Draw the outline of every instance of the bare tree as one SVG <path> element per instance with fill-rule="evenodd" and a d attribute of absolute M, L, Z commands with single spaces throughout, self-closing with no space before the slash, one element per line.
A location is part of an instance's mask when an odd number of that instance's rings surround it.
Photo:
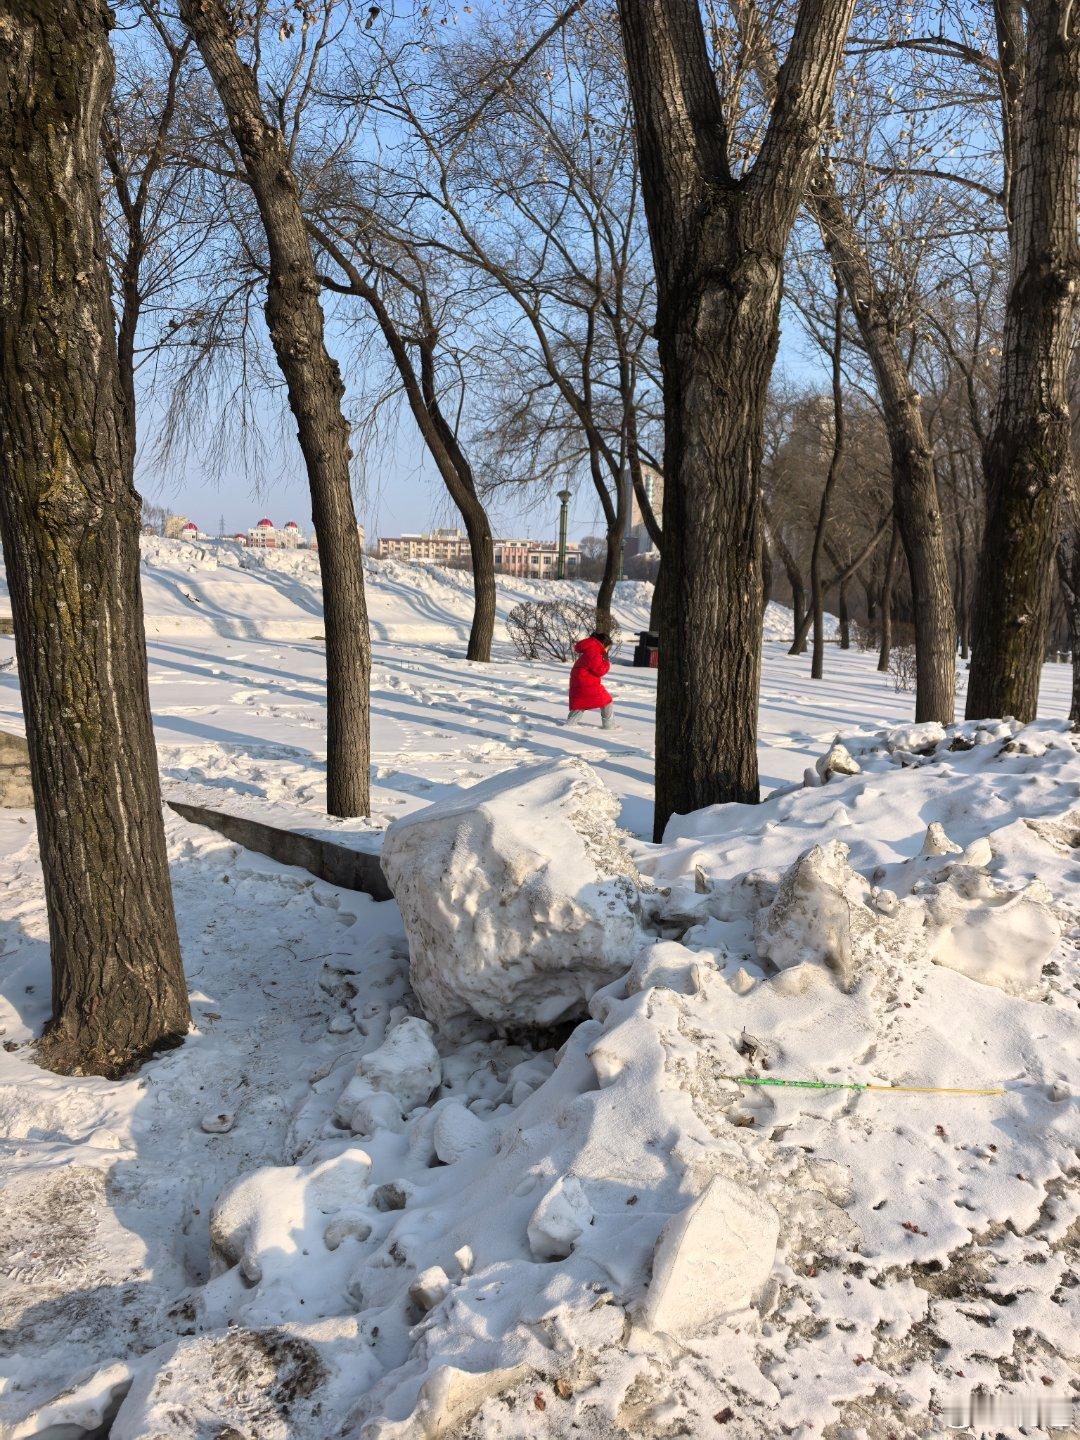
<path fill-rule="evenodd" d="M 619 7 L 637 127 L 643 188 L 657 280 L 657 324 L 665 403 L 664 598 L 660 634 L 662 661 L 658 682 L 655 833 L 659 839 L 670 815 L 721 802 L 758 800 L 756 741 L 762 618 L 760 468 L 765 400 L 777 344 L 784 250 L 804 194 L 824 126 L 852 8 L 851 0 L 802 0 L 756 155 L 742 175 L 734 175 L 725 110 L 710 60 L 698 0 L 623 0 Z"/>
<path fill-rule="evenodd" d="M 0 489 L 0 527 L 11 596 L 50 931 L 53 1009 L 39 1052 L 47 1065 L 66 1072 L 121 1075 L 156 1049 L 182 1041 L 190 1021 L 169 881 L 147 678 L 138 550 L 139 504 L 132 480 L 128 409 L 119 373 L 102 232 L 98 172 L 99 135 L 113 70 L 108 40 L 110 10 L 93 0 L 56 0 L 50 6 L 6 0 L 0 8 L 0 305 L 0 422 L 5 444 L 5 484 Z"/>
<path fill-rule="evenodd" d="M 1016 167 L 1009 190 L 1010 266 L 998 391 L 984 454 L 988 505 L 973 614 L 973 653 L 967 703 L 968 717 L 1009 714 L 1024 722 L 1035 718 L 1048 621 L 1061 500 L 1071 482 L 1071 439 L 1067 387 L 1080 264 L 1077 234 L 1078 172 L 1080 168 L 1080 43 L 1071 2 L 1036 0 L 1026 7 L 1027 23 L 1022 59 L 1016 38 L 1021 12 L 1019 2 L 1000 57 L 1009 98 L 1022 91 L 1010 112 L 1018 117 L 1018 134 L 1010 140 Z"/>
<path fill-rule="evenodd" d="M 153 40 L 125 52 L 102 125 L 102 151 L 106 164 L 105 219 L 113 260 L 118 308 L 117 352 L 121 386 L 124 394 L 129 447 L 134 457 L 136 444 L 136 347 L 144 304 L 167 294 L 199 243 L 197 229 L 190 224 L 190 189 L 196 181 L 191 166 L 181 163 L 171 147 L 187 74 L 188 37 L 177 43 L 152 9 L 146 10 L 147 25 L 153 29 Z"/>
<path fill-rule="evenodd" d="M 370 207 L 349 205 L 350 197 L 340 195 L 319 207 L 319 218 L 309 220 L 309 229 L 335 272 L 320 277 L 327 290 L 361 299 L 371 313 L 386 346 L 410 410 L 431 457 L 464 524 L 469 541 L 474 604 L 466 657 L 470 661 L 489 663 L 495 623 L 496 593 L 493 540 L 490 522 L 457 421 L 447 416 L 439 374 L 439 349 L 444 333 L 431 283 L 437 260 L 419 243 L 398 233 L 385 234 Z M 412 314 L 402 318 L 402 309 L 411 307 Z"/>
<path fill-rule="evenodd" d="M 499 406 L 486 429 L 496 467 L 527 472 L 528 481 L 562 482 L 571 471 L 585 471 L 603 513 L 607 538 L 606 565 L 597 596 L 597 624 L 609 629 L 613 589 L 620 571 L 633 487 L 646 524 L 660 534 L 645 491 L 641 465 L 657 461 L 647 448 L 648 411 L 641 398 L 653 383 L 646 351 L 651 344 L 644 312 L 652 277 L 640 258 L 648 246 L 636 212 L 637 170 L 620 54 L 601 25 L 572 24 L 566 11 L 548 57 L 516 66 L 514 80 L 477 112 L 474 93 L 511 47 L 506 28 L 485 20 L 469 40 L 437 49 L 418 70 L 413 55 L 386 57 L 395 96 L 379 98 L 413 138 L 411 158 L 416 207 L 428 213 L 428 243 L 481 276 L 490 290 L 484 318 L 495 337 L 490 358 L 500 374 L 492 393 Z"/>
<path fill-rule="evenodd" d="M 866 249 L 836 183 L 834 168 L 823 152 L 812 171 L 806 205 L 815 220 L 836 275 L 841 279 L 877 384 L 893 467 L 894 502 L 915 596 L 917 669 L 916 719 L 952 722 L 955 702 L 954 631 L 944 526 L 937 492 L 931 447 L 925 430 L 918 391 L 911 380 L 886 287 L 876 278 Z M 779 67 L 753 0 L 736 0 L 736 10 L 767 93 L 774 93 Z M 852 83 L 852 94 L 860 96 L 860 88 Z"/>
<path fill-rule="evenodd" d="M 361 549 L 350 483 L 349 426 L 342 409 L 344 390 L 338 365 L 327 348 L 319 281 L 307 231 L 280 104 L 276 111 L 264 104 L 255 67 L 242 61 L 236 45 L 246 20 L 240 14 L 234 19 L 220 0 L 181 0 L 180 12 L 214 83 L 265 231 L 268 270 L 265 318 L 286 388 L 308 474 L 322 580 L 327 678 L 327 810 L 338 817 L 370 813 L 369 771 L 370 749 L 369 699 L 370 649 Z M 324 7 L 314 46 L 326 43 L 332 6 Z"/>
<path fill-rule="evenodd" d="M 813 638 L 811 678 L 822 679 L 824 671 L 824 605 L 821 566 L 822 555 L 825 545 L 830 502 L 844 462 L 844 410 L 842 372 L 843 314 L 839 290 L 835 303 L 834 330 L 830 347 L 832 374 L 832 444 L 828 469 L 822 492 L 811 557 L 811 586 L 813 617 Z M 846 617 L 843 613 L 846 584 L 844 580 L 841 587 L 842 625 Z"/>

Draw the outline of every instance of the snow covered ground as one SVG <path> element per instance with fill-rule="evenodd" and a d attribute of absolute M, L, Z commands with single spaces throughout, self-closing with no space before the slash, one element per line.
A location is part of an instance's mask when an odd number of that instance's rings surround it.
<path fill-rule="evenodd" d="M 0 1134 L 5 1178 L 0 1231 L 0 1436 L 137 1440 L 547 1436 L 908 1437 L 929 1433 L 980 1384 L 1041 1404 L 1040 1435 L 1076 1398 L 1078 1345 L 1078 965 L 1080 757 L 1066 727 L 1068 669 L 1046 668 L 1040 726 L 912 730 L 910 695 L 897 695 L 868 656 L 829 648 L 825 682 L 768 640 L 762 680 L 761 767 L 770 802 L 699 813 L 673 824 L 663 847 L 627 841 L 645 883 L 640 944 L 569 1037 L 434 1040 L 418 1020 L 399 910 L 277 865 L 166 812 L 174 890 L 196 1027 L 187 1044 L 122 1083 L 54 1077 L 34 1067 L 28 1043 L 48 1014 L 47 929 L 31 815 L 0 811 Z M 627 831 L 648 833 L 654 675 L 613 668 L 619 731 L 562 730 L 566 667 L 520 664 L 502 638 L 493 666 L 467 666 L 468 577 L 407 566 L 372 565 L 374 822 L 325 822 L 321 627 L 311 559 L 151 542 L 143 559 L 152 693 L 166 794 L 322 828 L 377 832 L 392 819 L 526 762 L 583 758 L 618 798 Z M 677 1253 L 661 1304 L 652 1249 L 666 1223 L 684 1226 L 683 1260 L 699 1271 L 749 1228 L 747 1276 L 766 1250 L 773 1211 L 779 1239 L 750 1304 L 717 1317 L 722 1275 L 684 1295 Z M 729 1075 L 997 1089 L 980 1098 L 739 1087 Z M 799 783 L 840 732 L 858 769 L 815 787 Z M 12 641 L 0 639 L 0 725 L 21 725 Z M 647 590 L 627 583 L 615 605 L 629 629 L 645 623 Z M 509 583 L 499 608 L 550 587 Z"/>

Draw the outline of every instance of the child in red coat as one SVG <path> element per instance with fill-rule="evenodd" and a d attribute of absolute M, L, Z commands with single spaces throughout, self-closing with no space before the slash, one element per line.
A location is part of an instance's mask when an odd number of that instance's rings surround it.
<path fill-rule="evenodd" d="M 587 711 L 600 709 L 603 729 L 612 727 L 612 698 L 600 681 L 611 669 L 607 653 L 611 644 L 611 637 L 605 632 L 597 631 L 576 644 L 574 648 L 578 657 L 572 669 L 569 684 L 569 712 L 565 723 L 573 724 L 580 720 Z"/>

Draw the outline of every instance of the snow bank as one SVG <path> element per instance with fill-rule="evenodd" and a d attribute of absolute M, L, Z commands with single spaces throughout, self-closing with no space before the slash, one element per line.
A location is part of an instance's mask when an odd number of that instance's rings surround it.
<path fill-rule="evenodd" d="M 401 910 L 410 945 L 412 985 L 427 1014 L 444 1032 L 467 1020 L 485 1020 L 500 1026 L 546 1026 L 581 1015 L 592 993 L 628 968 L 640 944 L 638 877 L 617 827 L 619 803 L 585 762 L 567 759 L 509 771 L 391 824 L 383 841 L 382 866 Z"/>

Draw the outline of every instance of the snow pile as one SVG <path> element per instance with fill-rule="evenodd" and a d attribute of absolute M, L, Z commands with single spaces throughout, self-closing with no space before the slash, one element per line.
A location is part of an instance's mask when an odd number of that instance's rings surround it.
<path fill-rule="evenodd" d="M 289 1119 L 289 1163 L 256 1167 L 226 1188 L 213 1210 L 214 1273 L 171 1307 L 174 1334 L 125 1361 L 134 1380 L 111 1432 L 115 1440 L 175 1440 L 227 1431 L 295 1439 L 415 1440 L 419 1436 L 700 1435 L 705 1416 L 744 1440 L 765 1435 L 912 1437 L 938 1429 L 942 1404 L 981 1386 L 1026 1395 L 1067 1396 L 1075 1380 L 1080 1235 L 1077 934 L 1080 755 L 1066 728 L 1004 725 L 844 737 L 859 770 L 779 794 L 759 807 L 723 806 L 675 820 L 662 847 L 637 846 L 636 865 L 660 888 L 642 906 L 651 935 L 629 968 L 591 995 L 589 1014 L 557 1052 L 429 1034 L 406 993 L 400 946 L 332 945 L 319 986 L 338 1008 L 311 1029 L 318 1062 Z M 985 1096 L 746 1085 L 746 1079 L 988 1090 Z M 958 936 L 980 911 L 981 976 L 953 968 Z M 569 777 L 561 770 L 525 772 L 525 792 L 550 796 Z M 508 828 L 513 791 L 503 787 L 489 805 Z M 105 1355 L 93 1385 L 115 1384 L 115 1355 Z M 1018 965 L 1030 999 L 1012 991 Z"/>
<path fill-rule="evenodd" d="M 627 969 L 641 943 L 638 878 L 617 827 L 619 803 L 585 762 L 568 759 L 507 772 L 391 824 L 383 842 L 382 865 L 401 911 L 410 944 L 412 985 L 427 1015 L 446 1033 L 476 1018 L 502 1026 L 546 1026 L 585 1014 L 585 1004 L 596 990 Z"/>

